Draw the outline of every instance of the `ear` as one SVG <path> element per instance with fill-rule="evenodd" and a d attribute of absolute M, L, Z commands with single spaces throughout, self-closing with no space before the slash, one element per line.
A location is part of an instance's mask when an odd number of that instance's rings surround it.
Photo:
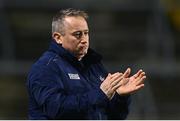
<path fill-rule="evenodd" d="M 58 44 L 62 44 L 62 38 L 61 40 L 62 35 L 61 34 L 57 32 L 53 32 L 52 37 Z"/>

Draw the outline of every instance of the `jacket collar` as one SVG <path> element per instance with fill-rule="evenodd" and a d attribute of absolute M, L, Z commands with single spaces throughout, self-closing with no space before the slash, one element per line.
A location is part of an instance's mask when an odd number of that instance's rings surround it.
<path fill-rule="evenodd" d="M 102 56 L 94 51 L 93 49 L 89 48 L 87 54 L 83 57 L 81 61 L 78 60 L 72 53 L 65 49 L 60 45 L 59 45 L 54 41 L 56 40 L 52 40 L 50 44 L 49 51 L 51 51 L 57 54 L 68 61 L 72 64 L 78 68 L 83 69 L 88 67 L 92 64 L 100 62 L 102 58 Z"/>

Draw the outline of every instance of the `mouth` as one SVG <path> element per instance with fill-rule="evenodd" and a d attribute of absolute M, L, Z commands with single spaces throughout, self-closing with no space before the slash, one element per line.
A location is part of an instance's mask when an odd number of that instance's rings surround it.
<path fill-rule="evenodd" d="M 76 54 L 74 55 L 76 55 L 78 59 L 82 59 L 87 53 L 88 49 L 88 46 L 86 45 L 82 45 L 78 47 L 77 46 Z"/>
<path fill-rule="evenodd" d="M 83 55 L 87 54 L 87 50 L 88 50 L 87 46 L 81 46 L 78 50 L 78 55 Z"/>
<path fill-rule="evenodd" d="M 87 50 L 88 46 L 87 48 L 87 45 L 82 45 L 84 46 L 80 46 L 79 49 L 80 51 L 84 51 Z"/>

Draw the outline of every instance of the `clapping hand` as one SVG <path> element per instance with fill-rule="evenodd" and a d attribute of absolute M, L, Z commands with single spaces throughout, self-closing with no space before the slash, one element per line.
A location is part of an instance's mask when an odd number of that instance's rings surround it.
<path fill-rule="evenodd" d="M 144 87 L 144 80 L 146 79 L 145 72 L 142 71 L 144 70 L 139 70 L 137 73 L 132 76 L 128 78 L 128 76 L 131 70 L 130 69 L 129 67 L 123 75 L 123 79 L 120 81 L 120 85 L 119 88 L 115 91 L 120 95 L 124 95 L 131 94 L 139 90 Z"/>
<path fill-rule="evenodd" d="M 106 94 L 109 99 L 113 99 L 112 98 L 114 95 L 116 91 L 119 95 L 126 95 L 131 94 L 139 90 L 144 87 L 144 81 L 146 77 L 144 72 L 141 70 L 140 70 L 135 74 L 133 76 L 129 77 L 131 70 L 129 67 L 125 72 L 124 74 L 117 72 L 113 74 L 111 74 L 109 73 L 105 80 L 103 82 L 100 86 L 100 89 Z"/>

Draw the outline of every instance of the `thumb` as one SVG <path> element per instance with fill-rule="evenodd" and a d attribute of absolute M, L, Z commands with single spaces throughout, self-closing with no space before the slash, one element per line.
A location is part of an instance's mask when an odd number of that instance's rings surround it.
<path fill-rule="evenodd" d="M 105 78 L 110 78 L 111 77 L 111 73 L 108 73 L 107 77 Z"/>
<path fill-rule="evenodd" d="M 127 78 L 130 74 L 131 73 L 131 69 L 129 68 L 127 68 L 127 69 L 123 75 L 123 77 Z"/>

